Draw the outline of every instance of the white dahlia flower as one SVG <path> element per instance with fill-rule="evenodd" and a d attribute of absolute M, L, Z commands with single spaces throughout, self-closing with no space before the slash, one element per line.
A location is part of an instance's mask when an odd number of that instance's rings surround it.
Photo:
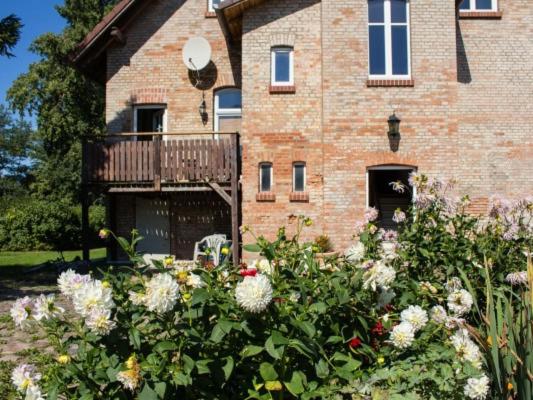
<path fill-rule="evenodd" d="M 128 291 L 129 299 L 132 303 L 132 304 L 137 306 L 146 304 L 145 303 L 145 294 L 143 293 L 139 293 L 132 291 Z"/>
<path fill-rule="evenodd" d="M 269 261 L 265 259 L 260 259 L 262 260 L 254 260 L 249 268 L 254 268 L 258 271 L 263 274 L 270 275 L 274 272 L 274 269 L 272 265 Z"/>
<path fill-rule="evenodd" d="M 485 375 L 483 375 L 479 378 L 469 378 L 466 385 L 464 389 L 464 394 L 469 398 L 475 400 L 483 400 L 487 397 L 489 390 L 489 382 L 490 384 L 489 378 Z"/>
<path fill-rule="evenodd" d="M 59 317 L 65 311 L 63 308 L 56 306 L 55 301 L 55 296 L 52 294 L 46 295 L 42 294 L 34 301 L 34 312 L 33 316 L 36 321 L 46 320 Z"/>
<path fill-rule="evenodd" d="M 259 274 L 253 277 L 249 276 L 245 277 L 242 281 L 237 284 L 235 292 L 237 302 L 244 310 L 254 313 L 258 313 L 264 311 L 268 306 L 272 299 L 273 291 L 271 284 L 267 276 Z"/>
<path fill-rule="evenodd" d="M 104 336 L 109 334 L 116 326 L 115 322 L 111 320 L 111 311 L 108 309 L 97 308 L 93 308 L 90 313 L 85 320 L 85 324 L 90 331 L 96 334 Z"/>
<path fill-rule="evenodd" d="M 361 261 L 364 257 L 366 252 L 364 244 L 361 242 L 357 242 L 357 243 L 348 248 L 345 253 L 345 256 L 348 261 L 352 263 L 357 263 Z"/>
<path fill-rule="evenodd" d="M 446 311 L 443 306 L 437 305 L 432 308 L 430 313 L 432 321 L 437 324 L 444 324 L 447 320 L 448 316 Z"/>
<path fill-rule="evenodd" d="M 25 297 L 17 299 L 11 307 L 10 314 L 16 326 L 22 328 L 26 327 L 29 323 L 28 319 L 32 313 L 32 301 L 30 297 L 26 296 Z"/>
<path fill-rule="evenodd" d="M 388 260 L 392 260 L 398 257 L 398 253 L 397 252 L 398 246 L 397 242 L 390 241 L 386 241 L 381 243 L 381 250 L 383 254 L 383 257 Z"/>
<path fill-rule="evenodd" d="M 45 400 L 45 399 L 42 394 L 40 388 L 36 386 L 30 386 L 26 391 L 25 395 L 24 400 Z"/>
<path fill-rule="evenodd" d="M 36 367 L 30 364 L 21 364 L 15 368 L 12 372 L 11 379 L 18 391 L 25 393 L 30 387 L 34 387 L 38 388 L 37 383 L 41 379 L 42 375 L 38 373 Z"/>
<path fill-rule="evenodd" d="M 514 286 L 521 285 L 526 285 L 528 282 L 528 278 L 527 271 L 519 271 L 521 272 L 517 272 L 509 273 L 504 280 Z"/>
<path fill-rule="evenodd" d="M 401 323 L 393 327 L 392 331 L 390 335 L 390 340 L 393 345 L 398 348 L 403 349 L 410 347 L 414 341 L 415 331 L 414 327 L 408 322 L 401 322 Z"/>
<path fill-rule="evenodd" d="M 401 312 L 401 321 L 410 323 L 416 332 L 423 328 L 427 324 L 428 320 L 428 315 L 426 311 L 419 306 L 410 306 Z"/>
<path fill-rule="evenodd" d="M 74 293 L 76 291 L 87 284 L 93 279 L 88 275 L 82 275 L 77 273 L 71 269 L 69 269 L 60 275 L 57 281 L 59 289 L 62 294 L 66 296 L 72 296 Z"/>
<path fill-rule="evenodd" d="M 470 339 L 467 329 L 460 329 L 454 333 L 450 339 L 452 344 L 455 349 L 460 360 L 470 362 L 476 368 L 480 369 L 482 365 L 482 356 L 478 346 Z"/>
<path fill-rule="evenodd" d="M 172 310 L 176 305 L 179 295 L 179 286 L 175 279 L 170 274 L 162 273 L 152 277 L 146 284 L 145 304 L 149 311 L 160 313 L 165 313 Z"/>
<path fill-rule="evenodd" d="M 396 272 L 393 268 L 386 265 L 381 261 L 377 261 L 375 265 L 364 273 L 363 277 L 365 281 L 362 288 L 367 289 L 371 288 L 374 292 L 379 287 L 383 289 L 388 289 L 389 287 L 394 281 L 396 277 Z"/>
<path fill-rule="evenodd" d="M 190 273 L 187 278 L 187 280 L 186 285 L 191 287 L 194 288 L 200 288 L 205 286 L 205 284 L 201 277 L 200 276 L 193 273 Z"/>
<path fill-rule="evenodd" d="M 80 288 L 75 290 L 73 294 L 72 299 L 76 312 L 80 314 L 81 316 L 86 317 L 91 313 L 93 309 L 111 309 L 115 305 L 112 298 L 112 289 L 104 286 L 100 280 L 91 280 L 90 282 L 83 284 Z"/>
<path fill-rule="evenodd" d="M 473 299 L 471 294 L 467 291 L 463 289 L 453 291 L 448 297 L 447 302 L 448 308 L 457 316 L 461 316 L 467 313 L 471 310 L 473 303 Z"/>
<path fill-rule="evenodd" d="M 450 329 L 462 328 L 465 326 L 466 322 L 464 318 L 460 318 L 456 317 L 448 316 L 445 322 L 445 326 L 446 328 L 452 330 Z"/>
<path fill-rule="evenodd" d="M 137 388 L 139 384 L 140 380 L 140 376 L 137 370 L 126 370 L 126 371 L 122 371 L 117 374 L 117 380 L 122 383 L 124 387 L 132 392 L 134 392 Z"/>

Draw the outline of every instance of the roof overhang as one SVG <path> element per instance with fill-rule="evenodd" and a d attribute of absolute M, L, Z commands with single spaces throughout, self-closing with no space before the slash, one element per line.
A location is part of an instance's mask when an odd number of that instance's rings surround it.
<path fill-rule="evenodd" d="M 219 20 L 226 36 L 232 40 L 238 40 L 242 35 L 242 16 L 245 11 L 261 4 L 268 0 L 224 0 L 216 11 Z"/>
<path fill-rule="evenodd" d="M 70 57 L 70 61 L 85 74 L 91 78 L 101 83 L 105 82 L 106 76 L 106 50 L 111 46 L 123 43 L 125 39 L 122 33 L 126 28 L 140 13 L 150 2 L 155 0 L 122 0 L 89 32 Z"/>

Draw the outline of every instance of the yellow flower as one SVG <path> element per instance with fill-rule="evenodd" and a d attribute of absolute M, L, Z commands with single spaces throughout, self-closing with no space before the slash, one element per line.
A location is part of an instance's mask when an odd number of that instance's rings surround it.
<path fill-rule="evenodd" d="M 61 364 L 67 364 L 71 361 L 71 357 L 69 355 L 63 354 L 65 355 L 60 355 L 57 357 L 57 361 Z"/>
<path fill-rule="evenodd" d="M 281 391 L 283 387 L 280 381 L 267 381 L 265 384 L 265 388 L 269 391 Z"/>
<path fill-rule="evenodd" d="M 101 239 L 105 239 L 109 236 L 110 232 L 108 229 L 104 228 L 99 231 L 99 236 Z"/>
<path fill-rule="evenodd" d="M 305 225 L 308 227 L 312 226 L 313 222 L 310 218 L 306 218 L 304 221 Z"/>
<path fill-rule="evenodd" d="M 512 383 L 510 382 L 508 382 L 507 387 L 508 391 L 514 390 L 513 389 L 514 387 Z"/>
<path fill-rule="evenodd" d="M 377 358 L 377 361 L 379 365 L 384 364 L 385 360 L 385 358 L 381 356 Z"/>
<path fill-rule="evenodd" d="M 183 294 L 183 299 L 186 301 L 190 300 L 192 296 L 191 295 L 190 293 L 187 293 Z"/>
<path fill-rule="evenodd" d="M 171 256 L 169 256 L 164 258 L 164 265 L 167 266 L 167 267 L 172 265 L 174 261 L 173 257 Z"/>
<path fill-rule="evenodd" d="M 127 368 L 131 370 L 137 368 L 138 366 L 136 356 L 135 354 L 132 354 L 125 363 Z"/>
<path fill-rule="evenodd" d="M 229 253 L 229 248 L 227 247 L 223 247 L 221 250 L 221 254 L 227 256 Z"/>
<path fill-rule="evenodd" d="M 102 285 L 104 288 L 108 288 L 112 286 L 110 284 L 109 282 L 104 280 L 103 282 L 102 280 Z"/>
<path fill-rule="evenodd" d="M 177 278 L 179 282 L 186 282 L 188 278 L 188 272 L 186 271 L 179 271 L 177 274 Z"/>

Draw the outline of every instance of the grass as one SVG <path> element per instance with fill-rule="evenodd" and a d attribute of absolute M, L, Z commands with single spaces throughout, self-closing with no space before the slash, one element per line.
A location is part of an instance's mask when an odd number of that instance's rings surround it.
<path fill-rule="evenodd" d="M 28 251 L 24 252 L 0 252 L 0 269 L 7 268 L 29 268 L 51 261 L 57 260 L 60 256 L 58 252 L 52 251 Z M 91 260 L 100 260 L 106 258 L 106 252 L 105 248 L 91 250 L 90 255 Z M 82 250 L 76 251 L 67 251 L 63 252 L 66 261 L 72 261 L 77 257 L 82 258 Z"/>

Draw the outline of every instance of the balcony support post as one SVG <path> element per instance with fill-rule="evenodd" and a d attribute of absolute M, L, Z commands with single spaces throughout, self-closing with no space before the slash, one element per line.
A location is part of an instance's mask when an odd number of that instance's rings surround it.
<path fill-rule="evenodd" d="M 239 229 L 239 192 L 238 188 L 239 182 L 239 167 L 238 163 L 239 157 L 239 145 L 238 134 L 231 135 L 231 210 L 232 232 L 233 261 L 236 266 L 240 263 L 240 252 Z"/>
<path fill-rule="evenodd" d="M 153 156 L 154 164 L 154 188 L 157 192 L 161 191 L 161 136 L 158 135 L 154 137 L 154 158 Z"/>
<path fill-rule="evenodd" d="M 82 229 L 82 255 L 84 261 L 90 261 L 90 247 L 89 243 L 90 239 L 89 226 L 89 207 L 90 203 L 89 198 L 88 173 L 89 175 L 88 166 L 88 146 L 87 139 L 83 138 L 82 141 L 82 195 L 81 193 L 82 207 L 81 219 Z"/>

